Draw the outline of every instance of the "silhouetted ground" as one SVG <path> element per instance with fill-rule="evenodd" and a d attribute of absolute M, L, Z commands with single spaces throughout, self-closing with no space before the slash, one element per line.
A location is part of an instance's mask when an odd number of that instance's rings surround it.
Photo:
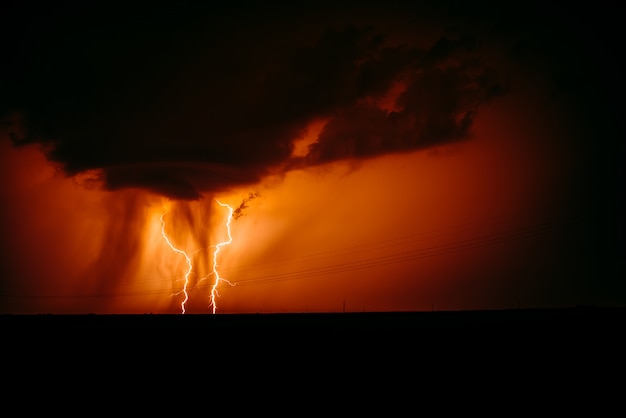
<path fill-rule="evenodd" d="M 99 375 L 129 376 L 160 376 L 174 371 L 177 376 L 197 375 L 221 382 L 234 380 L 264 385 L 277 375 L 289 377 L 282 383 L 288 385 L 321 379 L 384 388 L 391 382 L 404 382 L 408 375 L 412 381 L 466 382 L 484 377 L 489 369 L 492 384 L 526 376 L 551 387 L 557 381 L 578 386 L 582 375 L 587 376 L 584 385 L 593 385 L 594 379 L 604 380 L 606 375 L 618 375 L 626 370 L 625 353 L 626 308 L 577 307 L 570 309 L 543 309 L 488 311 L 345 313 L 170 315 L 155 314 L 119 315 L 0 315 L 0 330 L 3 352 L 11 365 L 24 365 L 33 370 L 55 376 L 82 370 L 93 379 L 93 369 L 97 367 Z"/>
<path fill-rule="evenodd" d="M 48 394 L 57 389 L 74 397 L 86 390 L 98 395 L 98 402 L 113 402 L 122 392 L 134 396 L 146 388 L 158 388 L 169 392 L 149 399 L 160 407 L 169 399 L 185 407 L 186 403 L 171 389 L 190 390 L 203 402 L 220 399 L 213 391 L 219 388 L 238 395 L 246 388 L 256 394 L 273 394 L 268 403 L 292 397 L 295 393 L 311 397 L 301 404 L 306 408 L 330 398 L 370 409 L 374 400 L 400 409 L 397 414 L 404 413 L 435 394 L 456 405 L 470 394 L 474 403 L 502 402 L 501 393 L 518 397 L 510 408 L 532 405 L 537 409 L 545 406 L 531 403 L 546 396 L 562 401 L 561 393 L 567 388 L 568 400 L 576 404 L 602 385 L 611 386 L 613 395 L 625 370 L 623 335 L 626 323 L 626 309 L 603 309 L 579 307 L 570 309 L 440 312 L 261 314 L 171 315 L 0 315 L 0 339 L 5 361 L 5 381 L 17 394 L 4 397 L 20 399 L 26 389 L 32 396 L 33 385 Z M 240 402 L 259 408 L 258 401 L 244 395 Z M 109 388 L 101 399 L 103 383 Z M 465 396 L 457 399 L 455 391 Z"/>
<path fill-rule="evenodd" d="M 400 312 L 328 313 L 262 314 L 170 314 L 102 315 L 97 314 L 79 315 L 59 315 L 55 314 L 17 315 L 6 314 L 0 317 L 0 324 L 4 330 L 32 331 L 74 329 L 131 329 L 196 330 L 205 332 L 264 332 L 279 331 L 299 333 L 303 332 L 329 336 L 347 333 L 369 333 L 373 332 L 402 335 L 411 335 L 417 332 L 431 332 L 462 333 L 467 331 L 533 334 L 546 332 L 583 336 L 593 334 L 600 336 L 605 332 L 609 335 L 617 330 L 624 330 L 626 323 L 626 308 L 575 307 L 568 309 L 527 309 L 468 311 Z"/>

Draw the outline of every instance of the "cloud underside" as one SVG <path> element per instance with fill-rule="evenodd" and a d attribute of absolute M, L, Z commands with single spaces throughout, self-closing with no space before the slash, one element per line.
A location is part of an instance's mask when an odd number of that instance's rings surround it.
<path fill-rule="evenodd" d="M 92 172 L 107 190 L 138 186 L 176 199 L 196 199 L 207 193 L 259 181 L 265 176 L 347 159 L 369 158 L 390 153 L 413 151 L 467 138 L 474 118 L 481 105 L 505 91 L 500 75 L 485 57 L 476 38 L 441 35 L 427 47 L 388 41 L 386 34 L 371 26 L 331 26 L 310 38 L 300 39 L 278 36 L 255 37 L 255 33 L 199 36 L 195 33 L 134 32 L 104 33 L 102 27 L 88 29 L 80 36 L 68 29 L 32 52 L 31 68 L 13 91 L 22 110 L 26 111 L 27 129 L 19 143 L 46 143 L 49 159 L 61 165 L 69 177 Z M 294 153 L 295 141 L 302 137 L 312 122 L 324 120 L 323 127 L 304 152 Z"/>

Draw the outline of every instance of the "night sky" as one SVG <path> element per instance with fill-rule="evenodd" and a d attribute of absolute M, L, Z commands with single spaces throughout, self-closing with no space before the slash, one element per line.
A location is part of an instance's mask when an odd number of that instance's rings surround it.
<path fill-rule="evenodd" d="M 163 5 L 122 2 L 62 2 L 46 5 L 22 0 L 1 5 L 3 46 L 0 87 L 0 109 L 3 119 L 0 147 L 1 249 L 0 313 L 207 313 L 467 310 L 579 306 L 625 306 L 626 300 L 624 193 L 626 178 L 622 25 L 617 7 L 604 2 L 564 7 L 532 2 L 295 2 L 291 4 L 246 1 L 225 5 L 186 1 Z M 210 302 L 211 287 L 219 274 L 215 305 Z"/>

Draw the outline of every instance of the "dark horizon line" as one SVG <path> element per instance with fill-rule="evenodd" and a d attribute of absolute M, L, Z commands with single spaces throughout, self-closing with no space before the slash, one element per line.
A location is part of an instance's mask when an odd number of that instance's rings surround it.
<path fill-rule="evenodd" d="M 142 316 L 146 315 L 161 316 L 191 316 L 242 315 L 288 315 L 349 314 L 400 314 L 448 312 L 449 313 L 480 312 L 493 313 L 498 312 L 521 311 L 549 311 L 582 310 L 586 311 L 591 310 L 619 310 L 626 309 L 626 305 L 607 305 L 577 304 L 568 306 L 546 306 L 524 307 L 494 308 L 470 308 L 448 309 L 437 309 L 433 308 L 428 310 L 365 310 L 307 311 L 275 311 L 241 312 L 237 313 L 220 311 L 213 313 L 208 312 L 198 313 L 161 313 L 157 312 L 129 313 L 117 312 L 119 313 L 98 313 L 94 312 L 78 313 L 58 313 L 50 312 L 28 313 L 18 313 L 8 312 L 0 313 L 0 316 Z"/>

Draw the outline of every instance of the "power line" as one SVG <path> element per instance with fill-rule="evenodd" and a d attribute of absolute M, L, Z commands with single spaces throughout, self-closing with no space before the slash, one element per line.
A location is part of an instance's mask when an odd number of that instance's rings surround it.
<path fill-rule="evenodd" d="M 237 281 L 231 280 L 237 287 L 262 285 L 285 281 L 308 279 L 314 277 L 366 269 L 371 269 L 382 266 L 408 262 L 430 257 L 463 251 L 510 241 L 519 240 L 549 233 L 576 224 L 579 220 L 574 219 L 569 221 L 536 224 L 462 240 L 397 252 L 380 256 L 363 258 L 354 261 L 335 263 L 289 272 L 259 276 Z M 235 275 L 239 272 L 258 269 L 264 266 L 278 266 L 299 263 L 308 260 L 308 262 L 329 260 L 342 256 L 360 254 L 364 257 L 373 251 L 379 252 L 385 249 L 417 243 L 426 240 L 426 235 L 436 233 L 431 239 L 442 236 L 444 230 L 460 232 L 461 229 L 471 224 L 465 224 L 443 229 L 434 230 L 347 247 L 340 249 L 323 251 L 298 257 L 246 266 L 238 269 L 224 270 L 224 274 Z M 83 294 L 70 295 L 4 294 L 0 296 L 4 298 L 46 298 L 50 299 L 83 298 L 144 297 L 150 295 L 166 295 L 175 296 L 178 292 L 168 289 L 154 289 L 122 292 Z M 190 290 L 197 291 L 209 289 L 209 285 L 199 285 Z"/>

